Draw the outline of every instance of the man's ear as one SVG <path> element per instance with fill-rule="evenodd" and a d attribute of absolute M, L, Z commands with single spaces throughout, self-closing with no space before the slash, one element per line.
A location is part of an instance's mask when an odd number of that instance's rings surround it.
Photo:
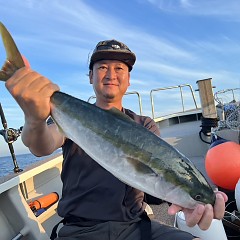
<path fill-rule="evenodd" d="M 91 70 L 89 70 L 89 81 L 91 85 L 93 83 L 92 79 L 93 77 L 93 71 Z"/>
<path fill-rule="evenodd" d="M 130 86 L 130 71 L 128 74 L 128 86 Z"/>

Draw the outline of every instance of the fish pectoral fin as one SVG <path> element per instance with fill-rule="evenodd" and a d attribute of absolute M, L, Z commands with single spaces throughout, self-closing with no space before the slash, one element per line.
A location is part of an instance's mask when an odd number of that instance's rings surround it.
<path fill-rule="evenodd" d="M 138 172 L 149 175 L 157 176 L 158 174 L 150 167 L 138 160 L 138 159 L 130 157 L 127 157 L 128 163 L 129 161 L 136 170 Z"/>

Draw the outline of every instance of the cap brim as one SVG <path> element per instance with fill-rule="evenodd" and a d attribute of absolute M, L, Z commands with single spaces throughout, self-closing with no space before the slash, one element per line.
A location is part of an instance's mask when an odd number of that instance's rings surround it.
<path fill-rule="evenodd" d="M 98 51 L 94 53 L 93 54 L 91 57 L 91 63 L 93 64 L 98 61 L 105 60 L 116 60 L 124 62 L 126 64 L 132 69 L 132 67 L 134 64 L 136 60 L 136 57 L 134 53 L 130 52 L 121 51 L 121 52 L 114 50 L 110 50 L 106 51 L 107 50 L 103 51 Z"/>

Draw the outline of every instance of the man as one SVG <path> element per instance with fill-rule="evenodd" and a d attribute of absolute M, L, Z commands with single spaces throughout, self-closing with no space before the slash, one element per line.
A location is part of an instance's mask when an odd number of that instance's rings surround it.
<path fill-rule="evenodd" d="M 25 145 L 29 147 L 32 153 L 38 156 L 48 155 L 58 148 L 62 146 L 64 159 L 63 168 L 61 175 L 63 183 L 62 197 L 58 206 L 58 214 L 65 219 L 65 225 L 59 230 L 58 239 L 104 240 L 109 239 L 127 240 L 148 239 L 158 240 L 163 239 L 196 239 L 191 234 L 151 221 L 151 227 L 144 213 L 145 206 L 144 199 L 144 193 L 125 184 L 120 181 L 90 158 L 82 149 L 60 132 L 54 123 L 47 121 L 51 111 L 50 96 L 60 88 L 44 77 L 29 68 L 25 67 L 19 70 L 7 81 L 6 86 L 23 110 L 25 115 L 25 123 L 22 134 L 22 139 Z M 153 120 L 148 117 L 139 116 L 122 106 L 122 99 L 130 83 L 130 72 L 136 60 L 135 54 L 124 44 L 115 40 L 107 40 L 98 43 L 91 57 L 89 67 L 89 78 L 96 95 L 96 106 L 106 110 L 114 107 L 125 113 L 134 120 L 159 136 L 159 131 Z M 185 209 L 172 204 L 169 208 L 169 214 L 174 214 L 180 210 L 184 211 L 188 225 L 193 226 L 197 224 L 203 229 L 208 229 L 213 218 L 221 219 L 224 213 L 226 194 L 218 192 L 215 205 L 198 205 L 195 210 Z M 148 230 L 151 236 L 144 236 Z"/>

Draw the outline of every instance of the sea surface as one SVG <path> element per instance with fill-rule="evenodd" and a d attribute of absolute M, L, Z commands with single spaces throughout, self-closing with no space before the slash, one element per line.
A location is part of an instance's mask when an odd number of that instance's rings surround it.
<path fill-rule="evenodd" d="M 30 153 L 26 153 L 28 154 L 24 154 L 16 155 L 17 165 L 18 163 L 19 168 L 24 170 L 26 167 L 36 162 L 44 159 L 50 156 L 44 157 L 37 157 Z M 14 166 L 13 161 L 11 156 L 3 156 L 5 157 L 0 157 L 0 177 L 5 176 L 11 173 L 13 173 Z M 62 151 L 60 149 L 58 150 L 51 155 L 53 155 L 58 153 Z"/>

